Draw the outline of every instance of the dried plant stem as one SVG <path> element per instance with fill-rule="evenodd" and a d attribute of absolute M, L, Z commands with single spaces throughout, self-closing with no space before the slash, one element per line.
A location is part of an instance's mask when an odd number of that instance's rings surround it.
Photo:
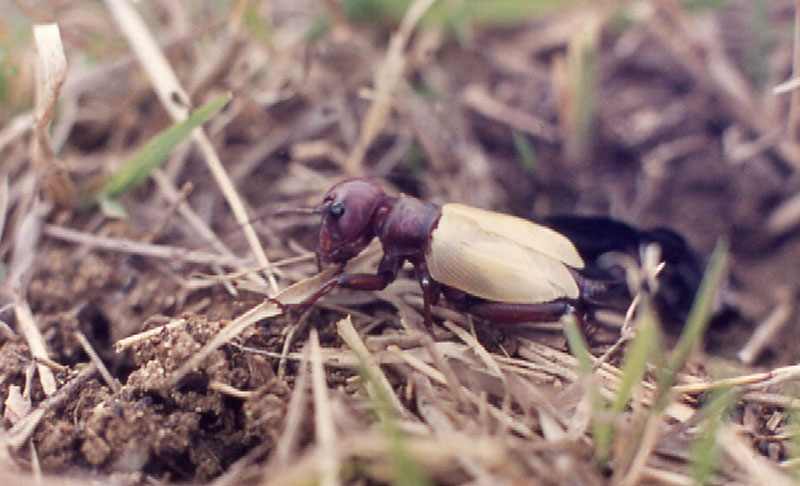
<path fill-rule="evenodd" d="M 309 372 L 306 363 L 309 361 L 308 352 L 307 348 L 299 359 L 303 360 L 298 372 L 295 382 L 294 388 L 287 407 L 285 426 L 275 449 L 274 454 L 270 460 L 270 464 L 278 466 L 285 466 L 289 464 L 290 458 L 295 450 L 300 433 L 303 418 L 305 414 L 308 391 Z"/>
<path fill-rule="evenodd" d="M 102 377 L 113 391 L 115 393 L 119 392 L 121 387 L 119 383 L 111 374 L 91 344 L 82 332 L 79 331 L 75 332 L 75 336 L 81 346 L 88 355 L 99 371 Z"/>
<path fill-rule="evenodd" d="M 316 439 L 320 452 L 319 468 L 321 477 L 319 482 L 323 486 L 335 486 L 339 484 L 338 475 L 339 459 L 337 453 L 335 428 L 328 393 L 326 377 L 321 355 L 318 334 L 315 328 L 311 329 L 309 346 L 310 350 L 312 390 L 315 414 L 315 423 Z"/>
<path fill-rule="evenodd" d="M 34 33 L 38 54 L 36 68 L 37 81 L 36 98 L 36 113 L 34 121 L 34 134 L 32 150 L 34 165 L 40 167 L 53 161 L 54 156 L 47 128 L 51 122 L 61 88 L 66 78 L 66 58 L 64 53 L 58 24 L 34 25 Z"/>
<path fill-rule="evenodd" d="M 238 389 L 227 383 L 216 381 L 211 381 L 209 384 L 209 388 L 222 394 L 243 400 L 247 400 L 252 398 L 257 395 L 255 391 Z"/>
<path fill-rule="evenodd" d="M 780 302 L 770 314 L 759 323 L 754 333 L 745 345 L 737 354 L 738 358 L 745 364 L 752 364 L 765 348 L 788 323 L 796 308 L 796 303 L 791 291 L 785 288 L 780 298 Z"/>
<path fill-rule="evenodd" d="M 767 371 L 748 374 L 735 377 L 717 380 L 709 383 L 701 383 L 681 384 L 673 386 L 670 391 L 674 394 L 691 394 L 702 393 L 721 388 L 726 388 L 735 386 L 758 385 L 762 387 L 766 386 L 767 382 L 773 384 L 791 379 L 797 379 L 800 375 L 800 365 L 791 365 L 780 367 Z"/>
<path fill-rule="evenodd" d="M 187 204 L 183 203 L 179 203 L 181 196 L 179 191 L 174 186 L 162 169 L 155 169 L 151 176 L 164 197 L 172 204 L 177 206 L 178 211 L 187 222 L 191 228 L 199 234 L 201 240 L 212 246 L 217 252 L 228 257 L 236 257 L 217 236 L 200 216 Z M 259 275 L 253 272 L 248 272 L 247 277 L 258 286 L 266 287 L 266 281 L 262 279 Z M 213 264 L 214 272 L 220 275 L 224 273 L 218 264 Z M 231 285 L 224 283 L 227 289 L 232 295 L 236 294 L 235 290 Z"/>
<path fill-rule="evenodd" d="M 187 323 L 185 319 L 175 319 L 161 326 L 138 333 L 119 340 L 114 345 L 114 350 L 117 352 L 121 352 L 133 345 L 157 335 L 164 330 L 170 330 Z"/>
<path fill-rule="evenodd" d="M 21 301 L 16 303 L 15 308 L 17 323 L 21 331 L 27 342 L 33 357 L 39 359 L 49 359 L 47 354 L 46 345 L 43 337 L 37 326 L 33 315 L 26 301 Z M 56 381 L 51 369 L 43 363 L 38 363 L 37 368 L 42 386 L 44 391 L 47 396 L 51 396 L 56 392 L 57 388 Z"/>
<path fill-rule="evenodd" d="M 408 8 L 397 31 L 392 36 L 385 57 L 375 73 L 374 90 L 374 95 L 368 111 L 364 118 L 358 140 L 346 162 L 343 168 L 348 175 L 355 176 L 364 176 L 363 160 L 368 148 L 385 124 L 391 110 L 393 93 L 399 82 L 405 68 L 406 62 L 404 51 L 414 28 L 420 19 L 436 0 L 415 0 Z"/>
<path fill-rule="evenodd" d="M 749 484 L 764 486 L 788 486 L 797 484 L 788 476 L 783 474 L 763 456 L 754 452 L 753 448 L 745 441 L 735 427 L 731 425 L 724 425 L 717 431 L 717 442 L 731 459 L 737 463 L 749 476 Z"/>
<path fill-rule="evenodd" d="M 2 151 L 9 145 L 32 130 L 34 126 L 34 115 L 30 112 L 26 112 L 18 115 L 6 123 L 0 131 L 0 151 Z"/>
<path fill-rule="evenodd" d="M 618 483 L 626 486 L 638 484 L 645 467 L 646 463 L 655 447 L 657 441 L 660 436 L 660 431 L 663 415 L 659 412 L 653 411 L 647 419 L 641 440 L 637 445 L 638 447 L 627 471 L 625 475 Z"/>
<path fill-rule="evenodd" d="M 341 320 L 337 323 L 337 329 L 340 336 L 357 356 L 367 371 L 374 381 L 373 386 L 379 386 L 396 414 L 401 417 L 406 417 L 408 414 L 394 391 L 388 379 L 381 369 L 378 362 L 370 352 L 353 326 L 349 317 Z"/>
<path fill-rule="evenodd" d="M 5 226 L 6 220 L 8 214 L 9 198 L 9 190 L 8 177 L 5 173 L 4 175 L 0 175 L 0 235 L 2 235 Z"/>
<path fill-rule="evenodd" d="M 465 104 L 487 118 L 499 121 L 517 130 L 528 133 L 532 136 L 551 143 L 558 142 L 563 138 L 560 129 L 548 121 L 532 115 L 526 111 L 507 105 L 491 96 L 485 87 L 475 84 L 464 89 L 462 99 Z"/>
<path fill-rule="evenodd" d="M 226 256 L 178 247 L 144 243 L 127 239 L 110 237 L 104 237 L 53 225 L 45 225 L 43 229 L 44 234 L 53 238 L 82 244 L 97 249 L 134 254 L 155 258 L 174 260 L 190 263 L 229 265 L 238 268 L 247 267 L 247 262 L 235 256 Z"/>

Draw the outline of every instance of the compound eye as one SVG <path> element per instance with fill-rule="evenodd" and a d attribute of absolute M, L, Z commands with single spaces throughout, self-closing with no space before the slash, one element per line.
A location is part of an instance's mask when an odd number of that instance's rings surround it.
<path fill-rule="evenodd" d="M 337 201 L 330 206 L 329 213 L 334 219 L 338 219 L 345 214 L 345 206 L 343 202 Z"/>

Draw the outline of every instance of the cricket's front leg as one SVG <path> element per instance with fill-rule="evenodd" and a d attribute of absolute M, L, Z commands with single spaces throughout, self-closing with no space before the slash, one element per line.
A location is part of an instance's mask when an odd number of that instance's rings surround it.
<path fill-rule="evenodd" d="M 347 288 L 354 290 L 373 291 L 382 290 L 388 286 L 388 284 L 395 280 L 401 266 L 402 262 L 397 263 L 394 259 L 384 256 L 380 262 L 377 274 L 359 273 L 340 273 L 334 276 L 325 282 L 316 290 L 311 294 L 300 302 L 291 304 L 284 304 L 276 301 L 284 312 L 295 310 L 302 310 L 306 309 L 312 305 L 321 297 L 337 287 Z"/>

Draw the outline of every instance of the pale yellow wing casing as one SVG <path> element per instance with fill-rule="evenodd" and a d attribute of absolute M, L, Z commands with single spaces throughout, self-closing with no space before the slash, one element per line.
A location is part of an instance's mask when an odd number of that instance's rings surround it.
<path fill-rule="evenodd" d="M 444 284 L 488 300 L 513 303 L 541 303 L 563 298 L 576 299 L 579 295 L 578 285 L 568 267 L 583 268 L 583 261 L 572 243 L 564 236 L 550 229 L 520 218 L 458 204 L 445 204 L 438 224 L 432 235 L 430 248 L 426 256 L 429 271 L 434 279 Z"/>

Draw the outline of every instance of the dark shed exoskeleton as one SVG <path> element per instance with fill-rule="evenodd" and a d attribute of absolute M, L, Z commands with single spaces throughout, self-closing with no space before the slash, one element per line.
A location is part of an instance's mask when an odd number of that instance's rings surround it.
<path fill-rule="evenodd" d="M 413 265 L 423 292 L 425 324 L 431 329 L 431 305 L 436 304 L 441 293 L 457 308 L 499 323 L 558 320 L 563 314 L 573 310 L 573 304 L 581 299 L 583 280 L 578 271 L 584 266 L 583 261 L 570 240 L 553 230 L 520 218 L 458 204 L 437 205 L 404 195 L 394 196 L 385 193 L 377 183 L 364 179 L 350 179 L 337 184 L 329 190 L 316 210 L 322 218 L 319 240 L 318 259 L 323 263 L 343 264 L 360 253 L 376 236 L 380 240 L 384 252 L 376 274 L 338 274 L 298 306 L 305 307 L 336 286 L 359 290 L 381 290 L 394 280 L 406 260 Z"/>

